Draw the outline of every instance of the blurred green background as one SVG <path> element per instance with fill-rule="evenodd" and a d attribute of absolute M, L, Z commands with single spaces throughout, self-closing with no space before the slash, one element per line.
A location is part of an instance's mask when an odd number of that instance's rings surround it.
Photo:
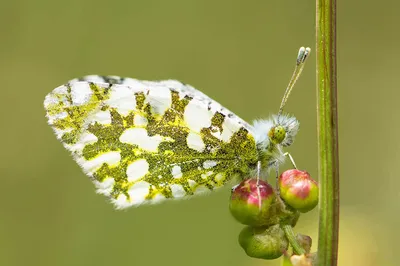
<path fill-rule="evenodd" d="M 193 85 L 247 120 L 269 116 L 277 111 L 283 92 L 292 72 L 297 51 L 300 46 L 315 48 L 314 34 L 315 20 L 314 1 L 168 0 L 130 1 L 80 0 L 58 1 L 0 0 L 0 76 L 2 81 L 0 99 L 1 130 L 0 173 L 1 182 L 0 205 L 0 266 L 131 265 L 138 266 L 167 265 L 181 266 L 244 265 L 279 265 L 279 260 L 269 262 L 248 258 L 237 244 L 237 236 L 242 227 L 231 218 L 228 209 L 229 187 L 209 196 L 116 212 L 103 196 L 94 194 L 94 187 L 46 125 L 42 103 L 46 94 L 69 79 L 88 74 L 109 74 L 154 80 L 174 78 Z M 341 183 L 340 265 L 398 265 L 398 257 L 394 252 L 399 236 L 399 190 L 400 180 L 395 172 L 400 158 L 399 87 L 400 37 L 398 29 L 400 4 L 395 1 L 384 1 L 379 4 L 375 1 L 338 1 L 338 64 Z M 317 178 L 315 59 L 314 52 L 288 103 L 286 111 L 294 113 L 301 122 L 301 130 L 293 146 L 289 149 L 301 169 L 306 169 Z M 302 216 L 296 231 L 311 235 L 317 245 L 317 210 Z"/>

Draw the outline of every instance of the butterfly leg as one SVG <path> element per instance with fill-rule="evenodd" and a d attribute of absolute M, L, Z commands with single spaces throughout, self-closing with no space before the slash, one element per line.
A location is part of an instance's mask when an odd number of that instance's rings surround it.
<path fill-rule="evenodd" d="M 261 161 L 258 161 L 257 164 L 257 187 L 259 184 L 259 182 L 261 174 Z"/>
<path fill-rule="evenodd" d="M 277 161 L 275 164 L 276 180 L 276 192 L 279 197 L 280 192 L 279 187 L 279 181 L 278 183 L 279 175 L 279 165 Z"/>
<path fill-rule="evenodd" d="M 279 163 L 277 162 L 275 162 L 276 181 L 276 189 L 278 196 L 279 194 Z M 294 168 L 297 169 L 297 167 L 293 158 L 290 153 L 286 152 L 285 154 L 284 152 L 284 156 L 287 156 L 291 162 Z"/>
<path fill-rule="evenodd" d="M 259 183 L 261 172 L 261 161 L 258 161 L 257 164 L 257 186 L 258 202 L 259 209 L 261 212 L 261 195 Z"/>
<path fill-rule="evenodd" d="M 284 156 L 290 157 L 289 158 L 294 168 L 297 169 L 297 167 L 293 158 L 290 153 L 286 152 L 285 154 L 284 152 Z"/>

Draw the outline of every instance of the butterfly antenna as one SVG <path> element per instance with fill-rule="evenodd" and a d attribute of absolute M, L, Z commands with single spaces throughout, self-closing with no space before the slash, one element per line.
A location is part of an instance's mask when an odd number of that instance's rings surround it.
<path fill-rule="evenodd" d="M 278 116 L 278 117 L 282 114 L 284 106 L 285 106 L 288 98 L 295 84 L 302 72 L 305 65 L 305 63 L 310 54 L 311 50 L 309 47 L 305 48 L 306 47 L 301 47 L 299 50 L 298 54 L 295 68 L 292 76 L 287 87 L 285 92 L 279 109 Z"/>

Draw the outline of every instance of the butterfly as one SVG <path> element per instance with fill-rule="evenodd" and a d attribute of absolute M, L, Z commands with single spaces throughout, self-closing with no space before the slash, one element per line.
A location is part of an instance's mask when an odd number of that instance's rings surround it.
<path fill-rule="evenodd" d="M 211 191 L 223 186 L 233 180 L 244 179 L 257 172 L 264 173 L 283 163 L 285 156 L 283 148 L 292 144 L 299 127 L 299 121 L 294 117 L 283 113 L 283 107 L 301 71 L 311 49 L 302 47 L 299 51 L 295 71 L 284 95 L 279 113 L 269 119 L 255 121 L 252 126 L 221 105 L 193 87 L 175 80 L 153 81 L 144 81 L 131 78 L 92 75 L 72 80 L 56 88 L 45 97 L 44 105 L 48 122 L 65 148 L 71 152 L 74 159 L 95 184 L 98 193 L 103 194 L 110 198 L 115 207 L 120 209 L 148 203 L 156 203 L 169 199 L 178 199 Z"/>

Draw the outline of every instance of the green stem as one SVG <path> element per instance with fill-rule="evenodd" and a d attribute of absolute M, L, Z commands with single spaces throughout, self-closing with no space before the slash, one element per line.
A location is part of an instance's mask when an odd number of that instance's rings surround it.
<path fill-rule="evenodd" d="M 336 0 L 316 0 L 317 7 L 316 26 L 317 61 L 318 127 L 319 172 L 320 190 L 319 217 L 318 265 L 324 266 L 327 265 L 332 266 L 337 265 L 339 219 L 339 171 L 337 115 L 337 99 L 336 56 Z"/>
<path fill-rule="evenodd" d="M 294 251 L 297 255 L 300 255 L 305 254 L 305 251 L 300 245 L 296 239 L 292 226 L 288 225 L 283 225 L 282 227 L 288 240 Z"/>

